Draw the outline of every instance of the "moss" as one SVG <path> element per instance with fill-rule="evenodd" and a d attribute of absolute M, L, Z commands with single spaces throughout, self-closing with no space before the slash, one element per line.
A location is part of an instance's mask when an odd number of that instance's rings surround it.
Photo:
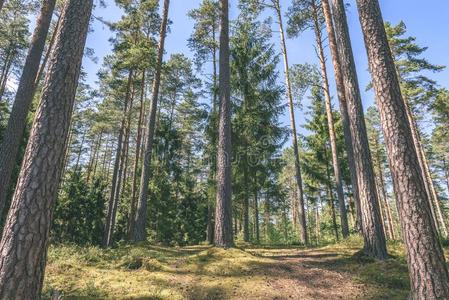
<path fill-rule="evenodd" d="M 135 246 L 123 245 L 114 249 L 104 249 L 93 247 L 82 248 L 68 245 L 50 246 L 44 288 L 44 298 L 49 298 L 53 293 L 63 294 L 65 299 L 220 299 L 258 297 L 262 299 L 294 297 L 298 286 L 308 287 L 314 292 L 308 296 L 317 299 L 321 295 L 331 293 L 328 286 L 320 290 L 311 285 L 326 285 L 318 278 L 309 278 L 296 268 L 295 264 L 300 265 L 305 271 L 316 270 L 317 274 L 341 274 L 344 278 L 342 282 L 353 282 L 356 286 L 361 284 L 362 299 L 407 299 L 409 287 L 408 273 L 402 244 L 397 242 L 389 244 L 390 259 L 383 261 L 368 259 L 359 253 L 363 241 L 358 237 L 352 237 L 337 244 L 313 249 L 307 249 L 290 246 L 286 248 L 266 247 L 253 247 L 245 250 L 237 249 L 220 249 L 203 245 L 191 247 L 173 248 L 142 244 Z M 346 298 L 354 298 L 360 291 L 358 290 Z M 278 284 L 284 288 L 276 288 L 271 285 Z M 292 289 L 286 291 L 285 286 Z"/>

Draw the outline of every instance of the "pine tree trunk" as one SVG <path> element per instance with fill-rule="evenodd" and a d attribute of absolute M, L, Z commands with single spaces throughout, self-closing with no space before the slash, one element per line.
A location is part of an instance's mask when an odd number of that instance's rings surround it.
<path fill-rule="evenodd" d="M 321 2 L 325 19 L 332 59 L 333 64 L 337 90 L 343 127 L 344 137 L 348 160 L 353 195 L 356 212 L 356 226 L 358 230 L 361 230 L 361 210 L 358 185 L 357 178 L 352 138 L 349 122 L 349 115 L 345 93 L 345 89 L 338 50 L 334 27 L 330 8 L 328 0 L 322 0 Z"/>
<path fill-rule="evenodd" d="M 412 134 L 410 124 L 407 119 L 406 107 L 402 97 L 399 82 L 390 50 L 378 1 L 374 0 L 357 0 L 360 21 L 365 40 L 372 80 L 377 99 L 383 129 L 399 212 L 403 236 L 407 251 L 407 259 L 411 283 L 411 299 L 449 299 L 449 276 L 445 259 L 432 218 L 430 208 L 430 203 L 426 192 L 424 180 L 418 160 L 418 155 L 414 149 Z"/>
<path fill-rule="evenodd" d="M 57 34 L 60 26 L 61 20 L 61 15 L 60 15 L 54 28 L 52 34 L 50 41 L 48 44 L 46 52 L 41 64 L 40 65 L 39 70 L 36 76 L 35 83 L 36 88 L 39 84 L 41 80 L 45 70 L 49 58 L 54 45 Z"/>
<path fill-rule="evenodd" d="M 43 2 L 40 13 L 31 43 L 17 91 L 11 114 L 9 118 L 7 127 L 4 133 L 0 149 L 0 215 L 3 215 L 8 191 L 11 183 L 11 178 L 26 124 L 26 120 L 31 103 L 35 93 L 35 81 L 49 28 L 56 0 L 48 0 Z"/>
<path fill-rule="evenodd" d="M 286 85 L 286 95 L 288 99 L 289 108 L 291 125 L 291 130 L 295 161 L 295 175 L 298 192 L 299 205 L 300 231 L 300 237 L 303 244 L 308 244 L 308 238 L 306 217 L 304 200 L 302 179 L 299 156 L 299 149 L 297 139 L 296 121 L 295 120 L 293 97 L 290 78 L 289 71 L 289 67 L 287 51 L 285 38 L 282 17 L 281 8 L 278 0 L 272 0 L 277 17 L 280 33 L 281 49 L 284 62 L 284 69 Z"/>
<path fill-rule="evenodd" d="M 217 185 L 214 244 L 219 247 L 224 247 L 226 248 L 234 246 L 232 230 L 231 167 L 231 112 L 230 89 L 230 72 L 229 27 L 229 7 L 228 0 L 220 0 L 221 15 L 220 26 L 219 74 L 219 118 L 218 137 L 217 160 Z"/>
<path fill-rule="evenodd" d="M 395 240 L 394 228 L 393 228 L 390 209 L 388 202 L 388 198 L 387 193 L 385 186 L 384 173 L 381 162 L 380 147 L 379 141 L 376 139 L 375 143 L 376 153 L 376 161 L 379 184 L 378 184 L 381 197 L 380 201 L 383 201 L 385 205 L 383 206 L 384 212 L 384 217 L 381 219 L 385 220 L 386 228 L 386 232 L 390 240 Z"/>
<path fill-rule="evenodd" d="M 145 104 L 144 106 L 145 90 L 145 70 L 142 71 L 141 86 L 140 105 L 137 132 L 135 157 L 133 173 L 132 186 L 131 197 L 130 212 L 128 220 L 129 221 L 128 228 L 128 237 L 131 241 L 135 226 L 135 218 L 137 206 L 137 185 L 138 171 L 138 167 L 140 163 L 140 156 L 142 141 L 142 124 L 144 116 Z"/>
<path fill-rule="evenodd" d="M 254 220 L 255 234 L 255 238 L 256 244 L 259 244 L 260 242 L 260 235 L 259 218 L 259 214 L 258 195 L 258 191 L 256 187 L 254 190 Z M 257 182 L 255 182 L 255 186 L 257 186 Z"/>
<path fill-rule="evenodd" d="M 318 54 L 320 62 L 323 89 L 325 97 L 325 104 L 329 134 L 329 140 L 331 148 L 332 162 L 333 169 L 340 212 L 340 218 L 343 238 L 349 237 L 349 228 L 346 207 L 343 189 L 343 183 L 338 155 L 334 121 L 329 86 L 326 64 L 326 60 L 323 47 L 321 25 L 318 19 L 318 8 L 315 1 L 312 1 L 313 16 L 314 22 L 314 28 L 318 50 Z"/>
<path fill-rule="evenodd" d="M 421 139 L 416 122 L 414 118 L 409 104 L 406 98 L 404 98 L 404 101 L 407 113 L 407 116 L 410 123 L 413 140 L 418 157 L 418 161 L 421 167 L 423 174 L 424 181 L 428 195 L 428 199 L 430 200 L 430 205 L 436 227 L 438 228 L 440 233 L 443 238 L 448 238 L 448 232 L 441 209 L 438 197 L 433 181 L 430 171 L 429 166 L 424 150 Z"/>
<path fill-rule="evenodd" d="M 349 115 L 351 134 L 353 141 L 354 158 L 355 162 L 362 216 L 362 231 L 364 238 L 364 253 L 378 259 L 382 260 L 387 258 L 387 253 L 385 237 L 383 233 L 383 229 L 372 163 L 362 105 L 360 92 L 347 22 L 343 0 L 332 0 L 333 6 L 334 19 L 336 28 L 336 39 L 339 46 L 338 50 L 341 64 L 341 69 L 345 87 L 345 93 Z"/>
<path fill-rule="evenodd" d="M 246 188 L 244 193 L 243 214 L 243 233 L 245 243 L 250 241 L 249 224 L 249 193 L 248 188 Z M 247 187 L 249 186 L 248 171 L 248 163 L 246 160 L 244 163 L 244 186 Z"/>
<path fill-rule="evenodd" d="M 115 223 L 116 214 L 118 206 L 118 195 L 120 192 L 121 173 L 122 161 L 123 144 L 123 140 L 125 133 L 126 119 L 128 111 L 128 106 L 130 101 L 131 95 L 131 88 L 133 75 L 133 71 L 131 69 L 128 76 L 125 99 L 125 105 L 120 126 L 117 145 L 112 178 L 112 182 L 109 200 L 107 213 L 105 230 L 103 240 L 103 247 L 109 247 L 112 242 L 113 234 Z"/>
<path fill-rule="evenodd" d="M 77 85 L 93 2 L 85 0 L 69 0 L 65 2 L 60 31 L 56 40 L 57 45 L 51 55 L 49 72 L 46 77 L 41 101 L 36 113 L 19 178 L 0 244 L 0 299 L 39 299 L 42 288 L 47 254 L 48 239 L 52 218 L 52 213 L 57 194 L 62 172 L 64 156 Z"/>
<path fill-rule="evenodd" d="M 386 220 L 386 224 L 385 228 L 387 233 L 390 240 L 395 240 L 396 238 L 394 232 L 393 223 L 391 219 L 391 215 L 390 206 L 388 203 L 388 199 L 387 192 L 385 188 L 384 171 L 383 173 L 382 165 L 380 161 L 381 157 L 380 156 L 379 149 L 380 145 L 377 145 L 378 141 L 376 139 L 376 143 L 377 153 L 376 152 L 377 159 L 376 157 L 377 163 L 377 172 L 379 180 L 379 189 L 380 193 L 379 193 L 381 196 L 379 200 L 384 202 L 384 209 Z"/>
<path fill-rule="evenodd" d="M 326 162 L 326 169 L 327 181 L 326 186 L 328 197 L 329 205 L 331 210 L 332 222 L 335 236 L 337 241 L 339 241 L 338 227 L 336 219 L 335 204 L 333 192 L 331 183 L 332 181 L 330 172 L 329 161 L 328 154 L 327 156 L 328 150 L 328 149 L 326 144 L 323 150 L 324 150 L 324 154 Z"/>
<path fill-rule="evenodd" d="M 169 0 L 164 0 L 163 16 L 160 31 L 160 39 L 158 49 L 157 63 L 155 73 L 152 90 L 152 97 L 150 107 L 150 112 L 145 139 L 146 139 L 143 158 L 143 164 L 140 185 L 139 202 L 138 200 L 137 210 L 135 218 L 135 229 L 133 235 L 133 242 L 146 241 L 147 206 L 149 190 L 148 186 L 151 174 L 151 163 L 156 121 L 156 114 L 157 110 L 161 77 L 161 73 L 165 43 L 168 19 L 168 15 L 170 2 Z"/>

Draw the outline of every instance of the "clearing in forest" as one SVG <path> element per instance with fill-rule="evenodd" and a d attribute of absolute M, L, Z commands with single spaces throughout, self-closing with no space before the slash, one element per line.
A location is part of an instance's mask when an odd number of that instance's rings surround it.
<path fill-rule="evenodd" d="M 384 262 L 373 261 L 358 254 L 361 244 L 359 240 L 353 239 L 340 244 L 314 249 L 295 248 L 253 247 L 226 250 L 205 246 L 200 246 L 173 248 L 147 245 L 135 246 L 124 246 L 114 249 L 84 248 L 68 246 L 50 247 L 44 292 L 47 298 L 56 293 L 66 299 L 267 299 L 406 299 L 409 287 L 408 277 L 401 244 L 390 244 L 390 251 L 394 256 Z"/>

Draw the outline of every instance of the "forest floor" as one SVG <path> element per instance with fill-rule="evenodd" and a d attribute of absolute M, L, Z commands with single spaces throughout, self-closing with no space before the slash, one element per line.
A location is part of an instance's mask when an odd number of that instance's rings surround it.
<path fill-rule="evenodd" d="M 402 245 L 398 243 L 389 244 L 390 259 L 382 262 L 369 259 L 359 253 L 362 243 L 359 238 L 351 238 L 338 244 L 318 248 L 308 249 L 293 247 L 249 247 L 226 250 L 205 246 L 171 248 L 151 245 L 123 246 L 114 249 L 84 248 L 72 246 L 54 246 L 50 247 L 43 294 L 48 298 L 52 295 L 60 295 L 62 299 L 251 299 L 406 299 L 409 287 L 407 269 Z"/>

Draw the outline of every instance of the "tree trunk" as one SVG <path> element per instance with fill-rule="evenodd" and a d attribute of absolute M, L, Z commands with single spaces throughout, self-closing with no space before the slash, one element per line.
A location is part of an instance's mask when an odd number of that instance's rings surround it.
<path fill-rule="evenodd" d="M 133 242 L 146 241 L 147 204 L 149 191 L 148 186 L 151 173 L 151 159 L 153 147 L 155 128 L 156 115 L 158 103 L 160 85 L 162 64 L 164 51 L 170 1 L 168 0 L 164 0 L 163 16 L 160 31 L 160 39 L 158 49 L 158 53 L 157 62 L 154 79 L 152 90 L 152 96 L 150 108 L 150 112 L 146 134 L 146 141 L 144 151 L 142 172 L 141 177 L 139 198 L 135 220 L 135 228 L 133 236 Z"/>
<path fill-rule="evenodd" d="M 56 199 L 62 171 L 64 156 L 77 85 L 93 2 L 85 0 L 67 0 L 64 7 L 60 31 L 56 40 L 57 45 L 51 55 L 49 72 L 46 77 L 42 98 L 35 117 L 19 178 L 0 244 L 0 299 L 39 299 L 42 288 L 47 254 L 48 239 L 52 218 L 52 213 Z"/>
<path fill-rule="evenodd" d="M 384 201 L 384 210 L 386 219 L 385 223 L 386 231 L 390 240 L 395 240 L 394 227 L 393 229 L 391 214 L 390 207 L 388 203 L 388 199 L 387 192 L 385 187 L 384 172 L 382 167 L 380 151 L 380 145 L 378 140 L 376 139 L 375 143 L 376 147 L 376 162 L 378 174 L 379 184 L 378 184 L 381 197 L 380 201 Z M 382 219 L 385 220 L 385 218 Z"/>
<path fill-rule="evenodd" d="M 414 146 L 410 124 L 407 119 L 407 114 L 393 60 L 389 46 L 378 1 L 374 0 L 357 0 L 360 20 L 365 40 L 372 80 L 377 99 L 383 129 L 399 212 L 402 230 L 407 252 L 407 259 L 411 283 L 411 299 L 449 299 L 449 276 L 445 259 L 432 218 L 430 208 L 430 203 L 426 192 L 424 180 Z"/>
<path fill-rule="evenodd" d="M 245 243 L 250 241 L 249 226 L 249 192 L 247 187 L 249 187 L 248 170 L 248 163 L 246 157 L 247 157 L 245 154 L 244 171 L 244 183 L 246 188 L 244 193 L 243 214 L 243 233 Z"/>
<path fill-rule="evenodd" d="M 89 165 L 87 171 L 86 181 L 89 183 L 90 182 L 90 178 L 94 176 L 92 176 L 92 173 L 94 173 L 93 175 L 95 175 L 95 169 L 94 166 L 96 166 L 98 157 L 98 153 L 101 145 L 103 136 L 103 132 L 100 132 L 99 137 L 98 135 L 97 142 L 93 145 L 93 149 L 91 151 L 91 158 L 89 161 Z"/>
<path fill-rule="evenodd" d="M 350 174 L 351 180 L 351 184 L 356 212 L 356 228 L 361 231 L 361 220 L 362 220 L 358 185 L 356 169 L 354 158 L 354 154 L 352 138 L 349 122 L 349 114 L 346 100 L 344 83 L 343 78 L 335 33 L 331 12 L 328 0 L 321 0 L 324 15 L 325 19 L 331 53 L 334 69 L 337 90 L 344 133 L 345 144 L 347 153 Z"/>
<path fill-rule="evenodd" d="M 329 134 L 329 140 L 331 148 L 332 163 L 336 184 L 336 188 L 340 212 L 340 218 L 343 238 L 349 237 L 349 228 L 345 202 L 343 188 L 343 183 L 338 155 L 338 151 L 337 147 L 335 129 L 329 86 L 326 64 L 326 60 L 323 47 L 321 25 L 319 21 L 318 8 L 315 1 L 312 1 L 313 16 L 314 22 L 314 28 L 318 50 L 318 54 L 320 62 L 323 89 L 325 97 L 325 103 L 328 126 Z"/>
<path fill-rule="evenodd" d="M 117 145 L 112 178 L 112 182 L 109 201 L 104 235 L 103 242 L 103 247 L 109 247 L 112 242 L 113 234 L 115 223 L 115 219 L 118 206 L 118 195 L 120 191 L 121 173 L 121 169 L 122 163 L 121 161 L 123 149 L 123 139 L 125 132 L 125 127 L 128 108 L 131 96 L 131 88 L 133 75 L 133 71 L 131 69 L 129 72 L 126 91 L 124 112 L 123 112 Z"/>
<path fill-rule="evenodd" d="M 39 66 L 52 16 L 56 0 L 48 0 L 43 2 L 40 13 L 31 43 L 17 91 L 11 114 L 9 118 L 7 127 L 3 135 L 3 139 L 0 149 L 0 215 L 2 215 L 4 210 L 8 191 L 9 190 L 11 178 L 14 167 L 26 124 L 26 120 L 31 103 L 33 99 L 36 87 L 34 83 Z"/>
<path fill-rule="evenodd" d="M 345 87 L 345 93 L 349 115 L 350 125 L 353 142 L 354 158 L 355 162 L 362 216 L 362 231 L 364 238 L 364 250 L 365 254 L 381 260 L 386 259 L 387 255 L 386 243 L 382 225 L 372 162 L 364 117 L 360 92 L 347 22 L 343 0 L 332 0 L 333 6 L 334 19 L 336 28 L 336 39 L 340 47 L 338 48 L 341 65 L 341 69 Z"/>
<path fill-rule="evenodd" d="M 230 69 L 229 30 L 229 7 L 228 0 L 220 0 L 221 15 L 220 26 L 219 74 L 219 120 L 217 158 L 217 173 L 216 177 L 217 183 L 216 208 L 215 217 L 215 235 L 214 244 L 219 247 L 224 247 L 226 248 L 234 246 L 232 229 L 231 168 L 231 112 L 230 89 Z"/>
<path fill-rule="evenodd" d="M 284 62 L 284 69 L 286 85 L 286 95 L 288 99 L 289 108 L 291 125 L 291 130 L 295 161 L 295 170 L 297 189 L 298 189 L 300 228 L 300 237 L 303 244 L 308 244 L 308 238 L 306 217 L 303 191 L 303 187 L 298 148 L 296 124 L 294 110 L 293 96 L 292 91 L 289 73 L 289 67 L 287 51 L 285 38 L 282 17 L 281 8 L 278 0 L 272 0 L 277 17 L 280 33 L 281 48 Z"/>
<path fill-rule="evenodd" d="M 36 88 L 39 84 L 41 80 L 45 70 L 49 58 L 54 45 L 57 34 L 60 26 L 61 20 L 61 15 L 60 15 L 54 28 L 52 34 L 49 44 L 48 44 L 46 52 L 41 64 L 40 65 L 39 70 L 36 76 L 35 83 Z"/>
<path fill-rule="evenodd" d="M 339 241 L 338 227 L 336 219 L 335 204 L 333 192 L 331 183 L 332 181 L 330 172 L 329 161 L 328 154 L 327 156 L 328 150 L 327 145 L 324 145 L 324 153 L 326 161 L 326 170 L 327 182 L 326 187 L 327 189 L 328 199 L 331 211 L 332 220 L 334 232 L 337 241 Z"/>
<path fill-rule="evenodd" d="M 259 218 L 259 214 L 258 195 L 258 191 L 256 187 L 254 190 L 254 220 L 255 234 L 255 238 L 256 244 L 259 244 L 260 242 L 260 237 Z M 257 183 L 255 180 L 255 188 L 257 184 Z"/>
<path fill-rule="evenodd" d="M 145 70 L 142 71 L 140 106 L 138 124 L 137 130 L 136 147 L 132 184 L 131 199 L 130 209 L 128 229 L 128 237 L 131 241 L 135 226 L 135 220 L 137 201 L 137 185 L 138 171 L 138 167 L 140 163 L 140 156 L 142 140 L 142 124 L 144 116 L 145 104 L 144 106 L 145 92 Z"/>
<path fill-rule="evenodd" d="M 427 160 L 421 140 L 417 125 L 410 107 L 408 100 L 405 97 L 404 100 L 408 120 L 410 124 L 413 141 L 417 154 L 419 163 L 423 174 L 424 182 L 430 203 L 431 210 L 435 224 L 443 238 L 448 238 L 448 232 L 441 209 L 438 197 L 433 181 L 429 168 Z"/>

